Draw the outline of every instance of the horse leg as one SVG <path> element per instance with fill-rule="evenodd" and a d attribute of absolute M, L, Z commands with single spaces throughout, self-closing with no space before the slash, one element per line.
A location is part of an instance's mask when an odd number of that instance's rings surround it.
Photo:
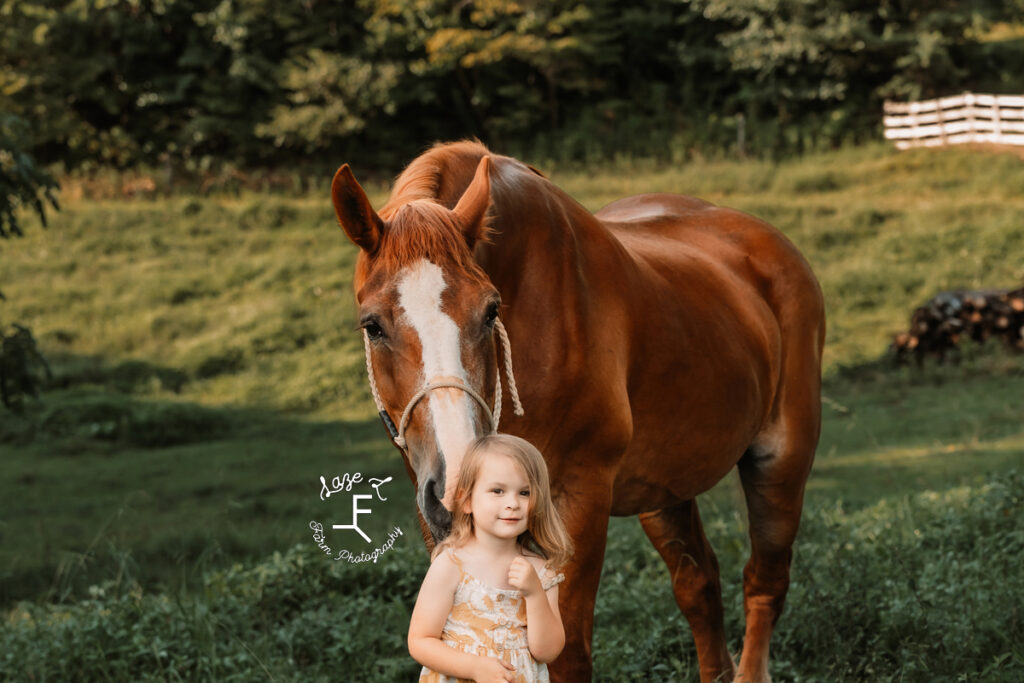
<path fill-rule="evenodd" d="M 610 500 L 597 501 L 588 499 L 584 496 L 570 496 L 563 494 L 560 504 L 565 524 L 574 544 L 574 556 L 564 570 L 565 580 L 559 587 L 559 609 L 566 637 L 565 645 L 559 657 L 548 666 L 552 683 L 588 682 L 592 680 L 592 667 L 591 644 L 595 604 L 604 558 L 610 509 Z"/>
<path fill-rule="evenodd" d="M 799 526 L 805 483 L 810 470 L 818 435 L 818 411 L 811 409 L 801 419 L 807 427 L 801 435 L 790 440 L 770 436 L 757 441 L 740 460 L 738 468 L 747 503 L 751 544 L 751 554 L 743 573 L 746 628 L 737 681 L 768 682 L 769 644 L 773 628 L 781 613 L 788 589 L 792 548 Z M 775 434 L 785 433 L 776 429 Z"/>
<path fill-rule="evenodd" d="M 717 559 L 704 534 L 696 500 L 689 500 L 672 507 L 639 515 L 643 529 L 664 560 L 671 574 L 673 590 L 677 603 L 690 625 L 696 646 L 702 683 L 714 681 L 731 681 L 735 671 L 734 663 L 728 651 L 724 628 L 722 600 Z"/>

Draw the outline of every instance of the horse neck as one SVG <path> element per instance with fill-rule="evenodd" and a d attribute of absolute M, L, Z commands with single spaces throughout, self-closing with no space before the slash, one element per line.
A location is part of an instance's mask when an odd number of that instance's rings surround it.
<path fill-rule="evenodd" d="M 590 254 L 595 250 L 613 250 L 619 245 L 604 226 L 587 210 L 548 180 L 534 173 L 518 162 L 497 163 L 492 179 L 492 230 L 489 242 L 478 246 L 475 256 L 510 305 L 509 297 L 521 301 L 525 298 L 540 305 L 555 304 L 564 309 L 580 296 L 594 264 Z"/>

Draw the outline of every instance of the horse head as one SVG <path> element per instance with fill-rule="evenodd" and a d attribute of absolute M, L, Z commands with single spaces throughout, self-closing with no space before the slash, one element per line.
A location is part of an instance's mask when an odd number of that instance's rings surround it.
<path fill-rule="evenodd" d="M 452 210 L 431 199 L 420 198 L 395 206 L 389 205 L 378 214 L 346 164 L 339 169 L 332 182 L 332 198 L 339 223 L 351 241 L 360 248 L 354 279 L 360 326 L 364 331 L 370 372 L 384 413 L 400 428 L 398 442 L 415 481 L 418 506 L 436 542 L 448 536 L 458 468 L 468 446 L 476 438 L 493 430 L 491 413 L 480 397 L 494 397 L 497 385 L 498 353 L 495 337 L 501 303 L 499 293 L 473 257 L 474 247 L 487 236 L 487 213 L 490 203 L 490 158 L 483 157 L 470 184 Z"/>

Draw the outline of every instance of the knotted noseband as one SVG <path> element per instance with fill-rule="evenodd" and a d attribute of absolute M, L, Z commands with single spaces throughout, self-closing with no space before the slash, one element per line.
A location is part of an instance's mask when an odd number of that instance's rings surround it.
<path fill-rule="evenodd" d="M 502 391 L 501 378 L 501 362 L 497 363 L 496 376 L 496 383 L 493 412 L 479 393 L 465 383 L 452 381 L 429 383 L 414 394 L 405 407 L 397 428 L 382 403 L 376 383 L 372 365 L 370 343 L 368 334 L 364 328 L 363 332 L 367 371 L 372 395 L 379 414 L 395 444 L 403 451 L 407 451 L 405 432 L 410 416 L 416 404 L 431 391 L 440 388 L 455 388 L 460 389 L 476 401 L 488 417 L 492 434 L 497 431 L 501 410 Z M 503 348 L 504 363 L 515 415 L 520 416 L 524 415 L 513 373 L 510 343 L 505 329 L 500 319 L 494 322 Z"/>

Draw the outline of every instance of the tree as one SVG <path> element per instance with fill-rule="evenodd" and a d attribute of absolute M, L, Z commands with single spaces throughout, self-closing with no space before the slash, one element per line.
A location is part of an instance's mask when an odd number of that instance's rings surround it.
<path fill-rule="evenodd" d="M 286 19 L 274 11 L 277 5 L 293 5 L 259 0 L 20 0 L 0 13 L 0 107 L 34 122 L 37 157 L 44 163 L 60 161 L 69 169 L 89 162 L 120 168 L 171 161 L 198 167 L 211 159 L 248 160 L 258 157 L 253 130 L 283 94 L 274 76 L 277 63 L 286 57 Z"/>
<path fill-rule="evenodd" d="M 0 114 L 0 239 L 23 235 L 16 212 L 22 204 L 35 211 L 45 227 L 46 222 L 45 205 L 49 204 L 55 209 L 59 208 L 54 193 L 59 186 L 49 175 L 37 167 L 31 156 L 24 150 L 23 141 L 28 139 L 28 126 L 23 120 L 8 114 Z"/>
<path fill-rule="evenodd" d="M 59 209 L 54 193 L 59 187 L 49 175 L 37 167 L 31 157 L 22 148 L 22 141 L 28 139 L 27 125 L 12 115 L 0 115 L 0 238 L 6 239 L 23 234 L 17 215 L 20 205 L 33 209 L 45 226 L 47 203 L 55 209 Z M 0 402 L 9 409 L 16 410 L 21 407 L 24 395 L 38 395 L 38 388 L 42 377 L 49 374 L 49 368 L 39 352 L 34 338 L 27 327 L 17 324 L 12 325 L 10 330 L 0 321 Z"/>
<path fill-rule="evenodd" d="M 743 99 L 749 119 L 774 122 L 775 147 L 787 146 L 784 134 L 809 130 L 833 144 L 852 131 L 874 132 L 881 116 L 881 101 L 888 97 L 915 99 L 939 96 L 972 86 L 968 54 L 978 43 L 978 36 L 988 21 L 1004 11 L 996 0 L 978 0 L 966 4 L 957 0 L 780 0 L 692 0 L 706 18 L 730 24 L 730 29 L 720 32 L 720 43 L 725 49 L 732 67 L 744 80 Z"/>
<path fill-rule="evenodd" d="M 512 134 L 535 129 L 538 125 L 554 128 L 565 122 L 560 107 L 564 97 L 593 89 L 599 81 L 588 67 L 599 55 L 597 42 L 586 33 L 592 16 L 585 3 L 571 0 L 492 0 L 470 3 L 452 3 L 446 0 L 375 0 L 365 3 L 373 10 L 366 24 L 374 51 L 394 60 L 405 58 L 409 65 L 409 80 L 422 103 L 435 102 L 449 107 L 449 117 L 461 121 L 461 130 L 495 143 Z"/>

